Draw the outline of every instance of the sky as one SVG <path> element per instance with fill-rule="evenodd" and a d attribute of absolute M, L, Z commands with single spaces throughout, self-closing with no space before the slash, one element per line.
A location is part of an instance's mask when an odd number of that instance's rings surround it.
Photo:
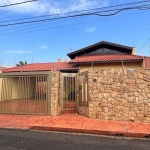
<path fill-rule="evenodd" d="M 51 20 L 43 22 L 38 22 L 27 24 L 23 24 L 7 26 L 3 26 L 1 25 L 16 23 L 16 21 L 22 22 L 27 21 L 23 18 L 34 18 L 34 20 L 45 19 L 49 17 L 41 17 L 47 15 L 50 17 L 64 17 L 66 12 L 70 12 L 66 15 L 74 15 L 71 12 L 84 10 L 88 10 L 96 8 L 101 8 L 116 5 L 133 2 L 142 1 L 142 0 L 75 0 L 54 0 L 38 0 L 38 1 L 7 7 L 0 7 L 0 57 L 2 66 L 9 67 L 15 66 L 19 61 L 26 61 L 29 63 L 56 62 L 60 57 L 63 61 L 65 59 L 69 60 L 66 54 L 71 52 L 90 45 L 102 41 L 106 41 L 120 44 L 128 46 L 135 47 L 137 55 L 150 55 L 149 45 L 150 41 L 148 42 L 150 38 L 150 10 L 129 10 L 123 11 L 115 15 L 111 16 L 99 16 L 95 15 L 83 16 L 73 18 L 69 18 L 56 20 Z M 26 1 L 28 0 L 0 0 L 0 6 L 3 6 L 9 4 Z M 60 14 L 62 15 L 55 16 L 55 14 Z"/>

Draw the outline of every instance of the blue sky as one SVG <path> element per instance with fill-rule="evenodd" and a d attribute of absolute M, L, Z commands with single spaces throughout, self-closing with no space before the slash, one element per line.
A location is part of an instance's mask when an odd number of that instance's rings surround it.
<path fill-rule="evenodd" d="M 54 21 L 49 21 L 41 23 L 28 24 L 13 26 L 4 27 L 0 27 L 0 58 L 2 61 L 3 66 L 10 67 L 17 63 L 21 60 L 26 61 L 29 63 L 46 62 L 52 62 L 57 61 L 58 58 L 67 59 L 69 60 L 66 53 L 76 50 L 103 40 L 120 44 L 130 46 L 135 46 L 136 48 L 137 54 L 145 55 L 149 55 L 148 44 L 139 52 L 139 47 L 143 47 L 150 37 L 150 20 L 149 18 L 150 14 L 150 10 L 138 11 L 140 10 L 130 10 L 121 12 L 114 16 L 107 17 L 93 16 L 83 16 L 83 17 L 58 20 Z M 93 8 L 102 7 L 126 3 L 138 1 L 138 0 L 73 0 L 64 0 L 39 0 L 38 2 L 28 3 L 20 5 L 3 8 L 0 8 L 0 25 L 9 23 L 11 22 L 3 22 L 7 21 L 29 17 L 37 17 L 43 15 L 52 15 L 58 13 L 64 13 L 74 11 L 84 10 Z M 0 0 L 0 6 L 12 3 L 15 3 L 24 1 L 26 0 Z"/>

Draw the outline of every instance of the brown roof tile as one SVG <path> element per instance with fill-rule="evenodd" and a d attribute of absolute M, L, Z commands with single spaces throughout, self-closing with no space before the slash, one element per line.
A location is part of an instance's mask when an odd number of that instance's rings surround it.
<path fill-rule="evenodd" d="M 35 71 L 44 71 L 59 70 L 77 70 L 77 68 L 74 64 L 70 64 L 67 62 L 54 62 L 52 63 L 37 63 L 29 64 L 22 66 L 15 67 L 11 68 L 4 69 L 3 72 L 27 72 L 32 71 L 30 72 Z"/>
<path fill-rule="evenodd" d="M 121 61 L 138 61 L 143 60 L 143 56 L 131 55 L 86 55 L 84 56 L 76 57 L 76 58 L 71 60 L 69 63 L 79 63 L 94 62 L 106 62 Z"/>

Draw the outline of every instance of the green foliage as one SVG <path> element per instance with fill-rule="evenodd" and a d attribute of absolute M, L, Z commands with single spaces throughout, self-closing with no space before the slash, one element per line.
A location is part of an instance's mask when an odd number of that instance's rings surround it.
<path fill-rule="evenodd" d="M 19 61 L 19 63 L 15 65 L 18 66 L 22 66 L 27 64 L 27 61 L 23 62 L 24 61 Z"/>

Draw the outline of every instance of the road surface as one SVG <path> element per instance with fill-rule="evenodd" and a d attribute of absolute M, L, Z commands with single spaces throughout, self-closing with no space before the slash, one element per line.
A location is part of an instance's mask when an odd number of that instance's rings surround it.
<path fill-rule="evenodd" d="M 48 132 L 34 131 L 30 131 L 14 130 L 0 129 L 0 150 L 150 150 L 150 139 L 135 139 L 131 138 L 115 137 L 97 136 L 98 135 L 77 134 L 66 133 L 56 132 Z"/>

